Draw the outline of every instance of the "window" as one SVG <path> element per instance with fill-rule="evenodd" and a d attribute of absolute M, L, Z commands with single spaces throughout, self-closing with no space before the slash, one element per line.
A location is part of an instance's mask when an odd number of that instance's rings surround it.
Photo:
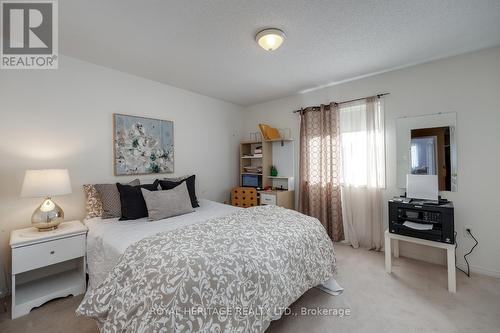
<path fill-rule="evenodd" d="M 437 148 L 437 136 L 432 136 L 430 137 L 420 137 L 411 139 L 411 174 L 437 175 Z"/>
<path fill-rule="evenodd" d="M 385 144 L 383 104 L 381 99 L 376 98 L 371 100 L 363 100 L 341 105 L 339 110 L 340 124 L 341 156 L 341 184 L 345 186 L 377 188 L 385 188 Z"/>

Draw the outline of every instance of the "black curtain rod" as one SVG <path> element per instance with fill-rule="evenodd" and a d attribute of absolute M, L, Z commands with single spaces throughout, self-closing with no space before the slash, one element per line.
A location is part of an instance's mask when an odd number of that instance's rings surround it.
<path fill-rule="evenodd" d="M 371 96 L 367 97 L 366 97 L 349 100 L 340 102 L 332 102 L 338 105 L 352 102 L 366 99 L 370 97 L 374 97 L 375 96 Z M 374 95 L 378 98 L 382 98 L 381 97 L 391 94 L 389 93 L 383 93 L 381 94 Z M 303 109 L 301 109 L 293 111 L 293 113 L 297 113 L 303 111 Z M 319 106 L 314 106 L 311 108 L 319 108 Z"/>

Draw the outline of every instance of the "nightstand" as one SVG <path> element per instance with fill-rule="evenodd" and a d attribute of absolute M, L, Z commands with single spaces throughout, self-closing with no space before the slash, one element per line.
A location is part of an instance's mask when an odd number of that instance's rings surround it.
<path fill-rule="evenodd" d="M 83 294 L 86 289 L 85 262 L 87 228 L 79 221 L 62 222 L 56 230 L 40 232 L 33 227 L 11 231 L 10 244 L 12 251 L 12 319 L 28 314 L 33 309 L 55 298 Z"/>

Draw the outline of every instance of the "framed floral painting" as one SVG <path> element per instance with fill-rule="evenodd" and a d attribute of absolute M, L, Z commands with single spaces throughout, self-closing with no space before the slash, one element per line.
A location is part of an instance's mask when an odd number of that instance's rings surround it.
<path fill-rule="evenodd" d="M 162 120 L 119 114 L 113 114 L 114 130 L 114 163 L 115 175 L 132 175 L 162 173 L 170 173 L 174 172 L 174 146 L 173 125 L 173 121 Z"/>

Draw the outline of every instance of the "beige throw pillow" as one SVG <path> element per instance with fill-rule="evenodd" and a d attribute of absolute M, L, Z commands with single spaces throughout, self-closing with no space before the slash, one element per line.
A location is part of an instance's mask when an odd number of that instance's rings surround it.
<path fill-rule="evenodd" d="M 97 217 L 101 217 L 103 213 L 103 209 L 99 194 L 93 185 L 87 184 L 83 186 L 86 197 L 86 211 L 87 213 L 86 218 L 88 219 Z"/>
<path fill-rule="evenodd" d="M 159 220 L 188 213 L 195 211 L 194 210 L 191 204 L 189 193 L 185 181 L 178 186 L 170 190 L 156 191 L 150 191 L 145 189 L 141 189 L 148 211 L 149 220 Z"/>
<path fill-rule="evenodd" d="M 101 201 L 102 207 L 102 219 L 116 218 L 120 218 L 122 214 L 121 205 L 120 194 L 117 188 L 116 183 L 112 184 L 95 184 L 94 186 L 98 193 Z M 121 183 L 124 185 L 138 186 L 140 183 L 139 179 L 136 179 L 128 183 Z"/>

